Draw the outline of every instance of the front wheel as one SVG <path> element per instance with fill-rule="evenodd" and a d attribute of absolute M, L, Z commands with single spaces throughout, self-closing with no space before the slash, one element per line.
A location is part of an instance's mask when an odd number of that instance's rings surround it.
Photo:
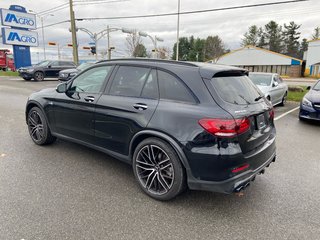
<path fill-rule="evenodd" d="M 287 98 L 287 91 L 284 95 L 280 104 L 280 106 L 284 106 L 286 104 Z"/>
<path fill-rule="evenodd" d="M 56 137 L 52 136 L 45 117 L 42 111 L 37 107 L 33 107 L 28 113 L 28 117 L 27 121 L 29 133 L 32 140 L 38 145 L 44 145 L 52 143 L 56 140 Z"/>
<path fill-rule="evenodd" d="M 34 73 L 34 79 L 37 81 L 43 81 L 44 79 L 44 74 L 42 72 L 38 71 Z"/>
<path fill-rule="evenodd" d="M 184 190 L 186 184 L 185 181 L 185 172 L 177 154 L 173 148 L 167 143 L 157 138 L 148 138 L 140 143 L 135 150 L 133 158 L 133 170 L 135 177 L 141 188 L 146 194 L 155 199 L 164 201 L 169 200 L 175 197 Z"/>

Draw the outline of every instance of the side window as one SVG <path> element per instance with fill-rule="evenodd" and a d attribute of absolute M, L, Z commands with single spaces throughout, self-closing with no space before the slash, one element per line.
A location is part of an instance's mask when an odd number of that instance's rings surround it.
<path fill-rule="evenodd" d="M 158 89 L 157 79 L 156 70 L 152 70 L 149 75 L 146 81 L 142 90 L 141 97 L 146 98 L 154 99 L 158 99 L 159 96 Z"/>
<path fill-rule="evenodd" d="M 76 77 L 72 83 L 71 88 L 72 91 L 83 92 L 92 93 L 96 93 L 100 92 L 108 74 L 111 70 L 113 66 L 101 66 L 99 67 L 93 68 Z"/>
<path fill-rule="evenodd" d="M 274 77 L 274 82 L 278 82 L 279 84 L 279 77 L 280 76 L 276 75 Z"/>
<path fill-rule="evenodd" d="M 160 98 L 165 99 L 184 102 L 190 102 L 195 103 L 195 100 L 188 88 L 178 79 L 174 76 L 166 72 L 158 70 L 158 78 L 160 90 Z"/>
<path fill-rule="evenodd" d="M 75 66 L 72 62 L 62 62 L 63 67 L 64 66 L 68 66 L 72 67 Z"/>
<path fill-rule="evenodd" d="M 145 84 L 147 78 L 149 74 L 150 70 L 149 68 L 138 67 L 128 66 L 120 66 L 114 78 L 110 89 L 109 92 L 110 95 L 122 96 L 139 97 Z"/>
<path fill-rule="evenodd" d="M 49 64 L 53 67 L 55 67 L 60 66 L 58 61 L 54 61 Z"/>

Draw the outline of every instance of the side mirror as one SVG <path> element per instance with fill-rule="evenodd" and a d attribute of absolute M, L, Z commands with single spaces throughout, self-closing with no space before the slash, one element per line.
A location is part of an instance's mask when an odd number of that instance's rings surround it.
<path fill-rule="evenodd" d="M 68 85 L 66 81 L 65 83 L 63 83 L 59 84 L 56 88 L 56 91 L 59 93 L 63 93 L 67 92 L 67 87 Z"/>
<path fill-rule="evenodd" d="M 305 89 L 308 90 L 312 89 L 311 88 L 311 86 L 309 86 Z"/>
<path fill-rule="evenodd" d="M 53 66 L 49 65 L 46 67 L 50 68 Z"/>
<path fill-rule="evenodd" d="M 274 82 L 272 86 L 275 87 L 276 87 L 280 84 L 278 82 Z"/>

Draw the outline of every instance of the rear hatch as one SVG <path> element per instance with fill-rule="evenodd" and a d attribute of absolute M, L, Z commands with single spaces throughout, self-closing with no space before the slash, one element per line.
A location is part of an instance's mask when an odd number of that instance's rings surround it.
<path fill-rule="evenodd" d="M 217 104 L 229 113 L 236 120 L 240 119 L 249 120 L 250 128 L 237 136 L 242 152 L 249 157 L 249 155 L 253 154 L 267 142 L 272 137 L 271 134 L 274 134 L 274 125 L 273 120 L 274 112 L 271 104 L 264 96 L 258 88 L 251 81 L 243 70 L 234 70 L 230 71 L 217 72 L 211 79 L 205 79 L 206 84 L 213 97 Z"/>

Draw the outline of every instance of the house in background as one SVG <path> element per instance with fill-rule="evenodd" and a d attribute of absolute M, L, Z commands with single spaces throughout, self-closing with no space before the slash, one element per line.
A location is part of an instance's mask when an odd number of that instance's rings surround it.
<path fill-rule="evenodd" d="M 277 73 L 283 76 L 297 77 L 301 77 L 302 64 L 302 60 L 274 52 L 268 50 L 253 46 L 249 45 L 226 54 L 215 60 L 217 64 L 231 65 L 247 69 L 253 72 L 266 72 Z"/>
<path fill-rule="evenodd" d="M 304 53 L 304 58 L 306 61 L 306 65 L 305 76 L 320 77 L 320 39 L 315 39 L 317 40 L 312 40 L 308 42 L 308 51 Z"/>

